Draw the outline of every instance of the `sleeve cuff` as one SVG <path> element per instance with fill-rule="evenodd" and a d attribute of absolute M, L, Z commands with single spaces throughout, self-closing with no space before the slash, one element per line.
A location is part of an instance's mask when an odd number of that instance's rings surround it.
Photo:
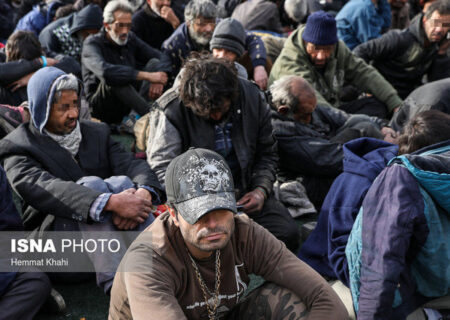
<path fill-rule="evenodd" d="M 152 204 L 158 205 L 161 204 L 161 201 L 159 193 L 153 188 L 148 186 L 143 185 L 139 185 L 138 188 L 142 188 L 145 189 L 151 193 L 152 199 Z"/>
<path fill-rule="evenodd" d="M 103 222 L 105 219 L 106 214 L 103 210 L 109 200 L 109 199 L 112 194 L 113 193 L 101 193 L 95 200 L 92 204 L 89 210 L 89 214 L 90 218 L 96 222 Z"/>

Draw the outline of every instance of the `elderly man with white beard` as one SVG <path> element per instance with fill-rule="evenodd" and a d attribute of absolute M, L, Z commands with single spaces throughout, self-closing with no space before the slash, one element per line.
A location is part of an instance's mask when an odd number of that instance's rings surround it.
<path fill-rule="evenodd" d="M 162 94 L 164 86 L 167 82 L 168 74 L 171 70 L 169 58 L 157 50 L 149 46 L 135 35 L 131 30 L 133 9 L 126 0 L 115 0 L 109 2 L 104 9 L 103 16 L 103 27 L 98 34 L 88 37 L 84 43 L 82 53 L 82 71 L 87 97 L 93 109 L 93 116 L 109 124 L 120 123 L 125 116 L 132 110 L 141 116 L 149 111 L 149 99 L 156 99 Z"/>

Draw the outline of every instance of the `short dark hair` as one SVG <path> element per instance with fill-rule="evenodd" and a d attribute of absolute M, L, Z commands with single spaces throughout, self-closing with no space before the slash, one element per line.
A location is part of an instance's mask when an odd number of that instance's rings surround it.
<path fill-rule="evenodd" d="M 233 63 L 226 60 L 212 57 L 210 53 L 197 53 L 193 52 L 189 57 L 184 66 L 180 81 L 180 97 L 185 106 L 189 107 L 197 116 L 205 117 L 209 115 L 212 109 L 220 109 L 225 99 L 230 99 L 231 103 L 235 102 L 238 92 L 238 81 L 236 68 Z"/>
<path fill-rule="evenodd" d="M 404 128 L 402 133 L 399 137 L 398 141 L 399 147 L 399 154 L 407 154 L 439 142 L 445 141 L 450 139 L 450 115 L 438 110 L 428 110 L 418 114 L 407 123 Z"/>
<path fill-rule="evenodd" d="M 433 2 L 432 2 L 425 12 L 425 18 L 428 19 L 430 18 L 432 14 L 436 11 L 438 11 L 440 15 L 450 15 L 450 1 L 448 0 L 438 0 Z"/>
<path fill-rule="evenodd" d="M 33 32 L 29 31 L 16 31 L 9 37 L 6 44 L 5 49 L 7 53 L 7 61 L 16 61 L 22 59 L 28 60 L 32 60 L 40 57 L 43 51 L 40 43 L 38 39 Z"/>

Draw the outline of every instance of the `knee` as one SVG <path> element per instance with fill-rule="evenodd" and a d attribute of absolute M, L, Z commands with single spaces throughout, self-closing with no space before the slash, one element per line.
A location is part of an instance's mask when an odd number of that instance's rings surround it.
<path fill-rule="evenodd" d="M 82 185 L 93 190 L 99 191 L 102 192 L 109 192 L 108 187 L 104 180 L 96 176 L 87 176 L 80 178 L 76 183 L 80 185 Z"/>

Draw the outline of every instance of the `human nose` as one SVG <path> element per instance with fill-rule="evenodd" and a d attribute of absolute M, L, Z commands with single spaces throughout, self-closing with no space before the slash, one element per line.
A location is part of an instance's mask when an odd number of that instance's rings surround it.
<path fill-rule="evenodd" d="M 77 107 L 73 107 L 69 109 L 69 117 L 72 118 L 78 118 L 79 112 L 79 108 Z"/>
<path fill-rule="evenodd" d="M 206 32 L 213 32 L 215 27 L 215 23 L 207 23 L 205 27 Z"/>
<path fill-rule="evenodd" d="M 317 59 L 318 59 L 322 60 L 326 58 L 325 52 L 323 50 L 319 50 L 317 53 Z"/>

